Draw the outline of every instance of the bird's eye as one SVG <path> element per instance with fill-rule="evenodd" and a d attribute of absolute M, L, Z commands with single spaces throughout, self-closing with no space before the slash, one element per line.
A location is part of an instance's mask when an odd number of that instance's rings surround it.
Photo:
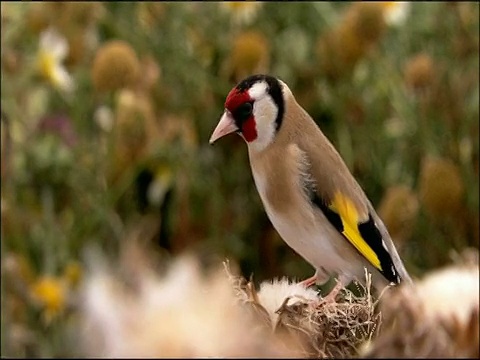
<path fill-rule="evenodd" d="M 240 122 L 246 121 L 252 114 L 253 108 L 253 103 L 251 102 L 246 102 L 238 107 L 233 114 L 236 120 Z"/>

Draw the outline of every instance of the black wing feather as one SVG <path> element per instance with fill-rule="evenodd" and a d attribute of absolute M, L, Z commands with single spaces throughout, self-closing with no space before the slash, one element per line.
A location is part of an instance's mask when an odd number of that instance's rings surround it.
<path fill-rule="evenodd" d="M 369 214 L 369 219 L 365 222 L 357 224 L 359 232 L 370 248 L 374 251 L 378 258 L 382 269 L 377 269 L 387 280 L 396 284 L 400 283 L 400 278 L 389 253 L 383 244 L 383 240 L 380 232 L 376 226 L 371 214 Z M 319 208 L 328 220 L 340 234 L 345 237 L 343 234 L 344 227 L 340 215 L 334 211 L 330 209 L 326 202 L 318 196 L 318 193 L 307 183 L 305 187 L 312 204 Z"/>

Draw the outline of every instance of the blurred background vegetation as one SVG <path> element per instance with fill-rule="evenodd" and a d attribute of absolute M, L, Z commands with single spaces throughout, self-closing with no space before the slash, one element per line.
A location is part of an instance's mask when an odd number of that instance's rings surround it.
<path fill-rule="evenodd" d="M 275 75 L 287 82 L 297 98 L 333 142 L 383 218 L 411 274 L 416 277 L 448 262 L 452 252 L 479 245 L 479 2 L 385 3 L 311 2 L 281 3 L 47 2 L 1 3 L 1 170 L 2 354 L 8 356 L 67 356 L 76 354 L 65 339 L 75 337 L 69 326 L 79 320 L 69 306 L 85 272 L 84 249 L 94 245 L 113 254 L 134 235 L 168 257 L 190 250 L 205 258 L 221 260 L 226 257 L 239 263 L 243 274 L 261 280 L 277 276 L 304 278 L 314 273 L 312 268 L 284 244 L 267 219 L 251 177 L 246 147 L 238 136 L 227 137 L 213 147 L 207 141 L 223 110 L 223 102 L 230 88 L 247 75 L 260 72 Z"/>

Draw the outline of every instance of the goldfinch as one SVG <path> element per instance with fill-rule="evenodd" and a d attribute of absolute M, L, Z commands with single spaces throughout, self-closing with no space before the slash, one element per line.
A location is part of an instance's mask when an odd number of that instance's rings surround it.
<path fill-rule="evenodd" d="M 398 284 L 402 281 L 412 282 L 386 228 L 362 189 L 352 175 L 339 154 L 311 117 L 297 102 L 288 86 L 282 80 L 266 75 L 254 75 L 245 79 L 230 91 L 226 99 L 224 112 L 210 139 L 210 145 L 225 135 L 236 132 L 247 142 L 250 164 L 255 184 L 269 219 L 284 241 L 316 269 L 315 275 L 301 282 L 306 286 L 325 283 L 332 275 L 337 276 L 337 284 L 331 293 L 336 293 L 353 280 L 364 282 L 366 268 L 371 275 L 374 286 L 380 289 L 389 284 Z"/>

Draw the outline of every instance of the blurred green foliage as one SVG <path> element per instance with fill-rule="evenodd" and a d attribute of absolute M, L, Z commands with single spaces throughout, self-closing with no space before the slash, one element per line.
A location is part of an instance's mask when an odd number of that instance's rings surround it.
<path fill-rule="evenodd" d="M 244 76 L 262 71 L 282 78 L 337 148 L 375 206 L 380 206 L 388 227 L 409 230 L 394 237 L 410 272 L 416 277 L 447 262 L 451 251 L 479 245 L 479 180 L 479 3 L 411 3 L 403 20 L 387 21 L 386 16 L 396 5 L 322 2 L 269 3 L 161 2 L 111 2 L 105 3 L 25 2 L 2 4 L 2 170 L 2 307 L 2 352 L 8 356 L 71 356 L 62 339 L 73 334 L 64 331 L 76 319 L 65 304 L 53 320 L 45 320 L 45 310 L 76 292 L 70 269 L 83 262 L 82 251 L 89 245 L 101 246 L 113 255 L 134 233 L 171 256 L 187 250 L 215 259 L 231 258 L 239 263 L 246 277 L 254 273 L 256 280 L 285 275 L 300 278 L 312 275 L 313 269 L 283 243 L 266 217 L 251 176 L 246 148 L 239 137 L 231 136 L 211 147 L 207 141 L 221 114 L 226 93 Z M 38 66 L 40 39 L 51 28 L 69 43 L 65 58 L 59 57 L 58 66 L 68 73 L 75 88 L 61 85 Z M 400 185 L 407 191 L 398 193 L 398 202 L 390 204 L 385 194 Z M 47 276 L 61 289 L 60 295 L 39 285 Z M 113 40 L 122 40 L 114 50 L 106 46 Z"/>

